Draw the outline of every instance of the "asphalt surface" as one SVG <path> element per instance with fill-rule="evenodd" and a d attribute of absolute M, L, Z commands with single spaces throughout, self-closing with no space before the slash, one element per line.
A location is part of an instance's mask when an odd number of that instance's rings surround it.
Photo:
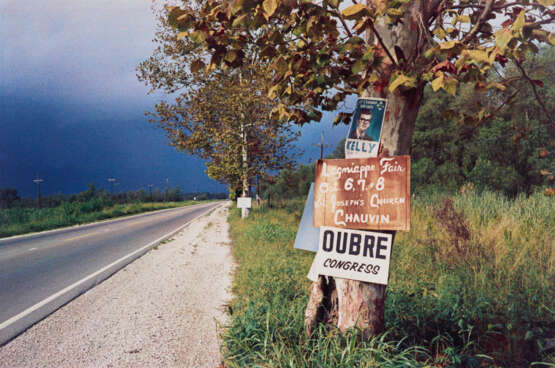
<path fill-rule="evenodd" d="M 204 204 L 159 211 L 82 226 L 35 234 L 28 236 L 0 239 L 0 324 L 16 315 L 111 263 L 175 230 L 196 217 L 221 204 L 221 201 Z"/>

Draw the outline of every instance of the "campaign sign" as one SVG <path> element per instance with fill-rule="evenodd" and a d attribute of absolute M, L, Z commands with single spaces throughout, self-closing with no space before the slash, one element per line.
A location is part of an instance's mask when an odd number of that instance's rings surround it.
<path fill-rule="evenodd" d="M 250 197 L 238 197 L 237 200 L 237 207 L 240 208 L 251 208 L 252 204 L 252 198 Z"/>
<path fill-rule="evenodd" d="M 378 98 L 358 98 L 357 104 L 349 130 L 348 136 L 345 142 L 345 158 L 357 158 L 376 157 L 378 154 L 379 144 L 381 136 L 382 128 L 387 102 L 387 100 Z"/>
<path fill-rule="evenodd" d="M 330 226 L 353 229 L 378 230 L 410 230 L 410 156 L 394 156 L 390 157 L 318 160 L 316 166 L 315 188 L 314 195 L 314 227 Z"/>
<path fill-rule="evenodd" d="M 389 273 L 389 267 L 391 256 L 392 240 L 392 234 L 376 232 L 346 229 L 331 227 L 321 227 L 320 232 L 319 247 L 308 276 L 312 281 L 316 281 L 319 275 L 324 275 L 373 283 L 387 285 Z"/>
<path fill-rule="evenodd" d="M 313 227 L 314 199 L 314 183 L 311 183 L 310 189 L 305 204 L 305 206 L 296 236 L 294 244 L 294 248 L 313 252 L 317 252 L 318 248 L 319 232 L 318 228 Z"/>

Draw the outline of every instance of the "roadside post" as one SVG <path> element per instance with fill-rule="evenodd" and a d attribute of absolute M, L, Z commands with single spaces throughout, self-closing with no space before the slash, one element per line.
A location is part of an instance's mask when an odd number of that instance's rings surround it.
<path fill-rule="evenodd" d="M 250 197 L 238 197 L 237 200 L 237 208 L 241 208 L 242 209 L 241 214 L 243 219 L 248 217 L 249 211 L 249 210 L 252 206 L 252 198 Z"/>

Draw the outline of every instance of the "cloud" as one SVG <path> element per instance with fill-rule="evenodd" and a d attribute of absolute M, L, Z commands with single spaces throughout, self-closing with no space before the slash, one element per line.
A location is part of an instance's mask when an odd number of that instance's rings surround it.
<path fill-rule="evenodd" d="M 7 89 L 16 94 L 22 91 L 32 89 L 47 96 L 53 94 L 64 99 L 70 99 L 82 102 L 107 97 L 120 100 L 143 99 L 147 90 L 135 78 L 135 66 L 151 53 L 155 19 L 150 9 L 150 0 L 106 1 L 71 1 L 67 0 L 31 1 L 19 1 L 9 0 L 1 7 L 2 17 L 0 28 L 3 38 L 0 42 L 2 55 L 0 88 Z"/>

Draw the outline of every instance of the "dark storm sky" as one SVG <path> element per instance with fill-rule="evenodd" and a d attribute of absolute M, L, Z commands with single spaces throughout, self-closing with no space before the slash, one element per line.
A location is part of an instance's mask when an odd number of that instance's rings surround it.
<path fill-rule="evenodd" d="M 120 190 L 135 190 L 150 184 L 162 188 L 167 177 L 171 187 L 178 185 L 185 191 L 225 191 L 226 187 L 206 177 L 204 163 L 198 159 L 176 151 L 167 145 L 163 133 L 147 122 L 144 113 L 153 109 L 154 103 L 165 96 L 147 94 L 148 88 L 136 80 L 135 69 L 138 63 L 150 55 L 153 49 L 154 21 L 150 0 L 40 0 L 0 0 L 0 187 L 15 187 L 23 195 L 34 195 L 36 190 L 32 179 L 38 174 L 46 181 L 40 186 L 43 193 L 73 193 L 83 191 L 90 182 L 108 188 L 107 177 L 115 177 L 120 183 Z M 319 156 L 319 149 L 310 145 L 319 141 L 321 131 L 325 130 L 327 143 L 335 145 L 346 133 L 347 127 L 330 129 L 330 115 L 322 123 L 305 126 L 297 146 L 305 151 L 302 163 Z"/>

